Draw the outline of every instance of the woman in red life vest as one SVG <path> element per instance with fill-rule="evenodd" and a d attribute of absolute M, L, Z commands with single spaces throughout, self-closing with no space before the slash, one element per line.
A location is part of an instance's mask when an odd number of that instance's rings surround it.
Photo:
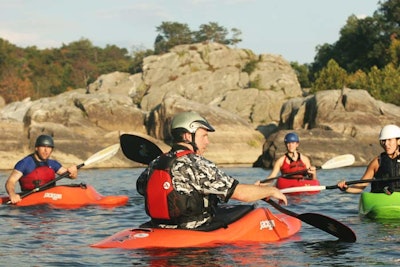
<path fill-rule="evenodd" d="M 145 206 L 147 214 L 151 217 L 153 226 L 172 228 L 194 229 L 212 222 L 219 201 L 225 203 L 232 199 L 247 202 L 251 202 L 262 199 L 275 198 L 287 205 L 287 199 L 277 188 L 266 185 L 243 184 L 225 173 L 214 164 L 203 156 L 209 143 L 208 133 L 216 131 L 208 121 L 195 112 L 184 112 L 176 115 L 171 122 L 171 132 L 173 143 L 171 151 L 153 160 L 140 176 L 137 181 L 137 191 L 145 197 Z"/>
<path fill-rule="evenodd" d="M 308 157 L 298 152 L 299 142 L 299 136 L 295 133 L 287 133 L 284 139 L 284 142 L 286 146 L 287 152 L 276 161 L 274 165 L 273 170 L 267 178 L 271 178 L 277 176 L 280 171 L 282 174 L 299 173 L 290 177 L 294 179 L 297 175 L 300 178 L 304 178 L 304 176 L 309 176 L 306 178 L 313 179 L 317 179 L 316 168 L 315 166 L 311 166 L 311 162 Z M 305 171 L 302 174 L 301 171 Z"/>
<path fill-rule="evenodd" d="M 16 163 L 13 170 L 7 180 L 5 186 L 10 198 L 10 202 L 14 204 L 22 200 L 21 199 L 20 195 L 16 193 L 15 188 L 16 183 L 19 182 L 22 191 L 29 191 L 44 185 L 54 180 L 56 174 L 62 174 L 68 171 L 70 179 L 75 179 L 77 176 L 77 166 L 72 166 L 68 168 L 63 167 L 58 161 L 49 158 L 53 151 L 54 147 L 54 142 L 52 137 L 48 135 L 41 135 L 36 139 L 35 146 L 35 152 L 25 157 Z"/>

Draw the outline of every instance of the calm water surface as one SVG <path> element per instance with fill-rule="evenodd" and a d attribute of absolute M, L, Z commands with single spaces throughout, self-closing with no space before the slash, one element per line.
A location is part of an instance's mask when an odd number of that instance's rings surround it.
<path fill-rule="evenodd" d="M 130 199 L 128 205 L 111 209 L 95 207 L 88 207 L 72 210 L 53 209 L 48 207 L 15 207 L 3 205 L 0 208 L 0 266 L 194 266 L 198 265 L 207 266 L 392 266 L 400 264 L 400 222 L 375 222 L 359 218 L 357 209 L 359 195 L 344 194 L 337 190 L 325 190 L 315 195 L 289 197 L 289 204 L 286 208 L 297 213 L 315 212 L 329 216 L 343 222 L 354 230 L 358 238 L 357 242 L 352 244 L 337 242 L 336 238 L 307 224 L 303 224 L 301 231 L 291 239 L 277 243 L 252 243 L 238 246 L 232 245 L 218 246 L 211 248 L 165 249 L 138 250 L 99 249 L 88 246 L 121 230 L 137 226 L 148 219 L 143 210 L 143 198 L 137 194 L 135 187 L 136 178 L 143 169 L 127 169 L 87 170 L 81 169 L 77 182 L 93 185 L 102 195 L 128 195 Z M 322 185 L 333 185 L 344 176 L 348 180 L 359 180 L 365 168 L 352 168 L 333 170 L 320 170 L 318 174 Z M 251 183 L 268 175 L 269 171 L 257 168 L 225 168 L 225 171 L 243 182 Z M 4 185 L 8 172 L 0 172 L 0 194 L 5 194 Z M 67 178 L 58 183 L 71 183 Z M 260 201 L 259 205 L 269 205 Z M 271 207 L 272 212 L 278 212 Z"/>

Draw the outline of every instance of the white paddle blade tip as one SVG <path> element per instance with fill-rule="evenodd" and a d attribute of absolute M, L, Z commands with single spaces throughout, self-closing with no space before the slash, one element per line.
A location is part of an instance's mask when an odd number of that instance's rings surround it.
<path fill-rule="evenodd" d="M 345 154 L 333 158 L 329 160 L 321 166 L 321 169 L 331 169 L 345 167 L 354 164 L 355 160 L 355 159 L 354 155 L 350 154 Z"/>
<path fill-rule="evenodd" d="M 118 152 L 120 148 L 120 144 L 118 143 L 113 145 L 112 145 L 100 151 L 93 155 L 84 162 L 85 167 L 86 166 L 93 163 L 103 161 L 112 157 Z"/>

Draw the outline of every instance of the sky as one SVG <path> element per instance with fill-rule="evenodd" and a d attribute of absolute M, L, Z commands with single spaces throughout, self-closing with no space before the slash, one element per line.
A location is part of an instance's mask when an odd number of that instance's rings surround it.
<path fill-rule="evenodd" d="M 103 47 L 107 45 L 115 45 L 131 52 L 139 48 L 152 49 L 157 33 L 156 28 L 164 22 L 176 22 L 188 25 L 191 30 L 198 31 L 200 25 L 215 22 L 229 30 L 235 28 L 240 29 L 242 41 L 235 47 L 252 50 L 255 54 L 273 54 L 280 55 L 288 61 L 295 61 L 301 64 L 313 62 L 317 46 L 327 43 L 332 44 L 340 38 L 340 30 L 346 23 L 348 16 L 355 15 L 359 17 L 372 16 L 379 6 L 377 0 L 337 0 L 333 1 L 315 0 L 0 0 L 0 37 L 19 47 L 35 46 L 40 49 L 49 48 L 57 48 L 83 38 L 90 40 L 94 46 Z"/>

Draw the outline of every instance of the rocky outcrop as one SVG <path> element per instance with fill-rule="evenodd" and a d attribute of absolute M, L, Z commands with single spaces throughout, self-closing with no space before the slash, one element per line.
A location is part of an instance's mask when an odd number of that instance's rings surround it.
<path fill-rule="evenodd" d="M 39 134 L 45 133 L 54 136 L 56 147 L 53 157 L 66 164 L 79 164 L 96 152 L 107 146 L 119 142 L 119 136 L 123 133 L 134 133 L 156 141 L 165 152 L 169 147 L 169 124 L 173 115 L 180 111 L 195 110 L 208 119 L 218 131 L 210 134 L 211 143 L 206 156 L 219 164 L 245 164 L 269 168 L 275 159 L 284 152 L 283 137 L 289 130 L 300 134 L 302 151 L 311 157 L 315 165 L 320 165 L 334 155 L 353 153 L 356 157 L 356 165 L 364 165 L 381 150 L 376 139 L 380 129 L 385 123 L 399 123 L 399 107 L 375 100 L 364 90 L 345 89 L 322 91 L 314 95 L 305 96 L 289 63 L 279 56 L 269 55 L 255 55 L 250 50 L 234 49 L 215 43 L 178 46 L 163 55 L 144 58 L 143 72 L 132 75 L 118 72 L 102 75 L 86 89 L 76 89 L 57 96 L 35 100 L 28 99 L 6 105 L 0 111 L 0 137 L 3 143 L 0 153 L 2 159 L 0 169 L 11 169 L 17 160 L 33 150 L 33 143 Z M 119 152 L 116 157 L 91 167 L 133 167 L 141 165 L 128 160 Z"/>

